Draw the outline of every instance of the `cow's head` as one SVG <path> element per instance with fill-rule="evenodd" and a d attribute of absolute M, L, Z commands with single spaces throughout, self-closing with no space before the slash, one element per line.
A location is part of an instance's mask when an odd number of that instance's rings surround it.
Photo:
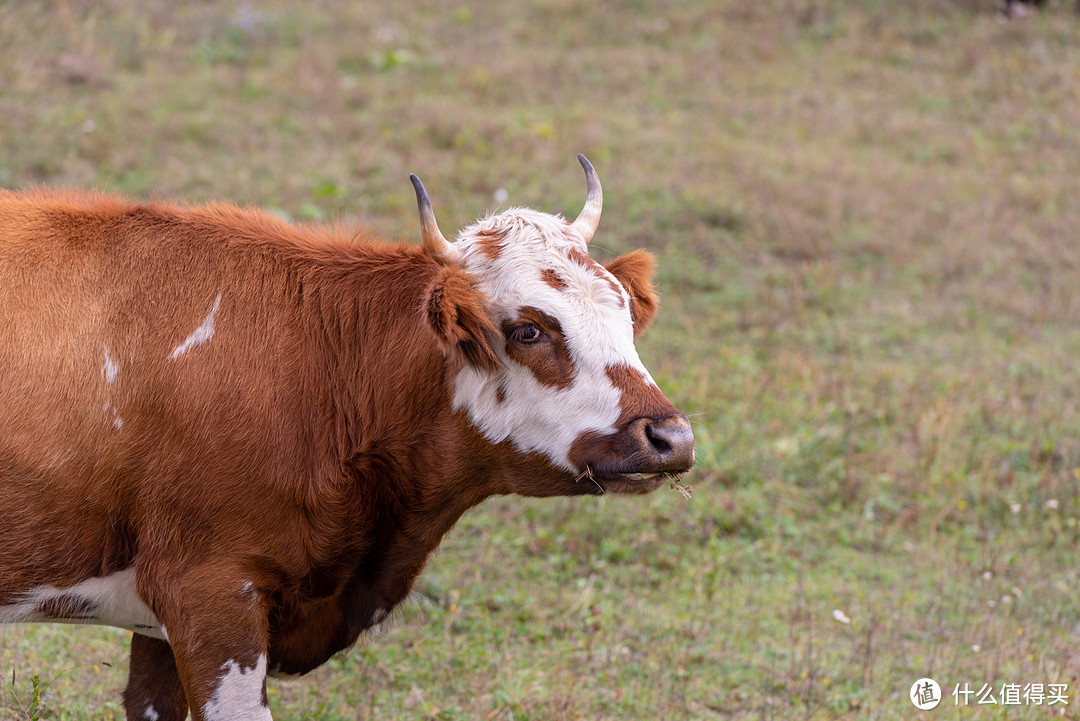
<path fill-rule="evenodd" d="M 445 272 L 428 297 L 428 316 L 443 349 L 463 361 L 454 379 L 453 404 L 491 444 L 511 444 L 519 454 L 539 454 L 572 479 L 592 478 L 573 486 L 581 491 L 645 492 L 660 486 L 666 473 L 683 473 L 694 465 L 694 438 L 688 419 L 665 398 L 640 360 L 633 342 L 655 316 L 657 301 L 651 280 L 655 260 L 645 251 L 635 251 L 602 265 L 590 258 L 587 246 L 599 223 L 603 196 L 596 172 L 584 156 L 578 156 L 589 182 L 585 207 L 575 221 L 519 207 L 487 217 L 460 231 L 456 244 L 448 242 L 439 231 L 424 185 L 413 175 L 425 248 L 448 271 L 459 268 L 482 294 L 482 307 L 467 303 L 450 306 L 442 300 L 455 292 L 449 285 L 462 282 L 461 273 Z M 530 488 L 524 492 L 547 493 L 546 489 Z"/>

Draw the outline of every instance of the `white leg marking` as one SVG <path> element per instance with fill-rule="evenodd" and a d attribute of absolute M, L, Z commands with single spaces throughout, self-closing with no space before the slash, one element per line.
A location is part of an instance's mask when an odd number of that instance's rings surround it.
<path fill-rule="evenodd" d="M 174 348 L 170 356 L 171 360 L 176 360 L 190 349 L 201 346 L 208 342 L 213 336 L 215 332 L 215 316 L 220 306 L 221 294 L 219 293 L 216 298 L 212 308 L 208 315 L 198 327 L 180 344 Z"/>
<path fill-rule="evenodd" d="M 144 713 L 144 718 L 147 721 L 158 721 L 159 715 L 153 705 L 149 705 L 146 709 Z"/>
<path fill-rule="evenodd" d="M 156 616 L 136 593 L 133 567 L 103 577 L 91 578 L 67 588 L 60 588 L 50 585 L 40 586 L 23 593 L 14 604 L 0 606 L 0 623 L 21 622 L 54 622 L 108 625 L 126 629 L 148 636 L 167 640 Z M 67 598 L 80 602 L 80 618 L 57 618 L 41 612 L 41 605 L 58 598 Z"/>
<path fill-rule="evenodd" d="M 244 669 L 232 658 L 221 667 L 223 671 L 213 696 L 204 706 L 203 715 L 206 721 L 273 721 L 269 710 L 263 703 L 263 692 L 267 668 L 267 657 L 261 653 L 256 661 L 255 668 Z"/>

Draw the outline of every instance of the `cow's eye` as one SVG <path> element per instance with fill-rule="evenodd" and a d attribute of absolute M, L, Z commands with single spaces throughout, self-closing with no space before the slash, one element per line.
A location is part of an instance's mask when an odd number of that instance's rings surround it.
<path fill-rule="evenodd" d="M 524 344 L 530 344 L 540 340 L 543 334 L 541 330 L 534 325 L 529 324 L 515 327 L 512 333 L 512 339 L 516 342 Z"/>

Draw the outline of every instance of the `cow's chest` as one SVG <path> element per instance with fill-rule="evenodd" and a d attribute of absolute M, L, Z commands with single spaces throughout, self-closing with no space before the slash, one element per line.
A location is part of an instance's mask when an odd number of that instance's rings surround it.
<path fill-rule="evenodd" d="M 270 657 L 272 675 L 295 675 L 309 672 L 340 651 L 354 644 L 362 632 L 382 621 L 400 599 L 395 599 L 393 603 L 374 595 L 350 598 L 336 595 L 332 598 L 313 600 L 286 609 L 274 609 L 271 614 Z"/>
<path fill-rule="evenodd" d="M 298 596 L 286 597 L 270 611 L 270 650 L 271 669 L 280 675 L 303 674 L 319 666 L 336 653 L 353 645 L 363 631 L 379 623 L 407 596 L 427 557 L 427 552 L 417 554 L 407 562 L 405 556 L 397 557 L 398 564 L 386 564 L 383 558 L 361 567 L 330 594 L 317 598 Z"/>

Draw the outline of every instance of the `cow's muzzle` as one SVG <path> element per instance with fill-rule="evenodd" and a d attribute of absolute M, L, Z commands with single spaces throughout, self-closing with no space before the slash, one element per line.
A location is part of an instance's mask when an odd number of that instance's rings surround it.
<path fill-rule="evenodd" d="M 644 417 L 633 420 L 613 435 L 590 433 L 580 438 L 572 452 L 572 460 L 605 491 L 640 493 L 660 487 L 667 475 L 686 473 L 695 463 L 694 435 L 689 420 L 679 412 L 659 418 Z"/>
<path fill-rule="evenodd" d="M 682 473 L 691 469 L 695 462 L 695 448 L 693 432 L 689 421 L 685 415 L 677 414 L 659 420 L 647 418 L 641 418 L 632 422 L 625 431 L 639 448 L 634 454 L 637 473 Z"/>

